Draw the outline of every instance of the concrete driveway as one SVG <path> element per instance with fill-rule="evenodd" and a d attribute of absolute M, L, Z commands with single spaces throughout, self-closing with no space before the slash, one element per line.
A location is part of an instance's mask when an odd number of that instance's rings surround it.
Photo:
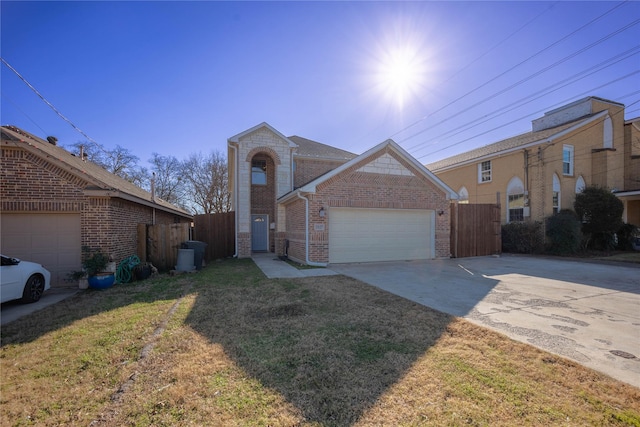
<path fill-rule="evenodd" d="M 333 271 L 349 276 L 432 308 L 464 318 L 479 325 L 493 329 L 515 339 L 565 357 L 640 388 L 640 265 L 619 266 L 533 257 L 508 255 L 500 257 L 484 257 L 440 260 L 362 264 L 330 265 Z"/>

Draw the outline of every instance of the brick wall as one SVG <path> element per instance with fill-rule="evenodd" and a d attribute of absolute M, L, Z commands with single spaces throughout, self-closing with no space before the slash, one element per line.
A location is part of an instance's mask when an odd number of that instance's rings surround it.
<path fill-rule="evenodd" d="M 107 197 L 87 197 L 83 189 L 89 184 L 75 175 L 33 154 L 18 148 L 3 148 L 1 152 L 0 177 L 2 184 L 0 188 L 0 196 L 2 212 L 56 213 L 69 212 L 80 213 L 81 245 L 93 248 L 99 248 L 111 255 L 118 261 L 137 252 L 137 223 L 151 224 L 153 220 L 153 208 L 120 199 Z M 186 222 L 190 221 L 156 209 L 155 218 L 156 223 Z"/>
<path fill-rule="evenodd" d="M 435 243 L 436 257 L 450 257 L 450 216 L 449 201 L 444 193 L 410 164 L 390 150 L 385 154 L 394 158 L 396 163 L 401 164 L 405 171 L 409 171 L 413 174 L 380 174 L 358 171 L 384 153 L 379 153 L 354 165 L 342 173 L 331 178 L 319 185 L 315 194 L 306 195 L 309 201 L 309 260 L 313 262 L 326 263 L 329 259 L 329 243 L 328 239 L 330 222 L 319 215 L 321 206 L 326 210 L 332 207 L 413 209 L 427 209 L 445 212 L 442 216 L 436 215 Z M 305 201 L 297 200 L 287 205 L 287 238 L 290 242 L 289 257 L 305 261 Z M 315 224 L 325 224 L 324 231 L 316 231 Z"/>
<path fill-rule="evenodd" d="M 347 161 L 332 161 L 312 159 L 297 157 L 295 157 L 294 187 L 300 187 L 320 176 L 338 167 Z"/>

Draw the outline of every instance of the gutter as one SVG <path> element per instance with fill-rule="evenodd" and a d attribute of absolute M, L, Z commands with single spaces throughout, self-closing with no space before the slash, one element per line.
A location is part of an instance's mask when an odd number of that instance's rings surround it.
<path fill-rule="evenodd" d="M 306 197 L 302 196 L 297 192 L 294 194 L 300 199 L 305 200 L 305 261 L 308 265 L 318 267 L 327 267 L 328 263 L 321 263 L 313 262 L 309 260 L 309 201 Z"/>
<path fill-rule="evenodd" d="M 235 245 L 235 252 L 232 258 L 238 258 L 238 229 L 239 225 L 238 218 L 238 211 L 237 207 L 238 203 L 238 150 L 233 142 L 229 142 L 228 146 L 234 150 L 234 157 L 235 163 L 234 170 L 234 190 L 233 188 L 234 196 L 234 202 L 235 204 L 234 209 L 235 231 L 234 229 Z"/>

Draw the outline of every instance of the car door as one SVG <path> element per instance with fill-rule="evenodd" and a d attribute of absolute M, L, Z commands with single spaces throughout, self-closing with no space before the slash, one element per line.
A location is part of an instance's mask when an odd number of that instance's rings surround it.
<path fill-rule="evenodd" d="M 4 302 L 20 298 L 22 297 L 23 287 L 21 276 L 19 263 L 15 263 L 14 259 L 2 256 L 2 264 L 0 267 L 0 302 L 4 303 Z"/>

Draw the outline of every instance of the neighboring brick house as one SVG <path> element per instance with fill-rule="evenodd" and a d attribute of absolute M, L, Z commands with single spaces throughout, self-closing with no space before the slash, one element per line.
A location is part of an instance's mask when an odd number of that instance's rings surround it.
<path fill-rule="evenodd" d="M 268 124 L 263 123 L 228 139 L 229 184 L 236 216 L 237 256 L 248 257 L 254 252 L 268 251 L 287 255 L 298 262 L 315 265 L 334 263 L 441 258 L 450 256 L 450 204 L 458 195 L 393 141 L 388 140 L 360 155 L 296 136 L 286 137 Z"/>
<path fill-rule="evenodd" d="M 14 127 L 4 125 L 1 129 L 0 200 L 1 250 L 3 254 L 41 263 L 52 273 L 52 286 L 62 286 L 69 272 L 81 269 L 81 247 L 99 248 L 112 256 L 116 262 L 137 253 L 137 224 L 142 224 L 191 222 L 192 218 L 189 213 L 158 198 L 91 162 L 84 161 L 62 148 Z"/>
<path fill-rule="evenodd" d="M 540 221 L 562 209 L 572 209 L 576 194 L 586 186 L 595 185 L 612 190 L 624 203 L 624 221 L 640 226 L 640 123 L 638 119 L 624 122 L 624 104 L 595 97 L 588 97 L 548 112 L 532 122 L 532 131 L 426 165 L 425 166 L 460 194 L 460 203 L 496 203 L 497 198 L 502 207 L 502 223 L 531 220 Z"/>

